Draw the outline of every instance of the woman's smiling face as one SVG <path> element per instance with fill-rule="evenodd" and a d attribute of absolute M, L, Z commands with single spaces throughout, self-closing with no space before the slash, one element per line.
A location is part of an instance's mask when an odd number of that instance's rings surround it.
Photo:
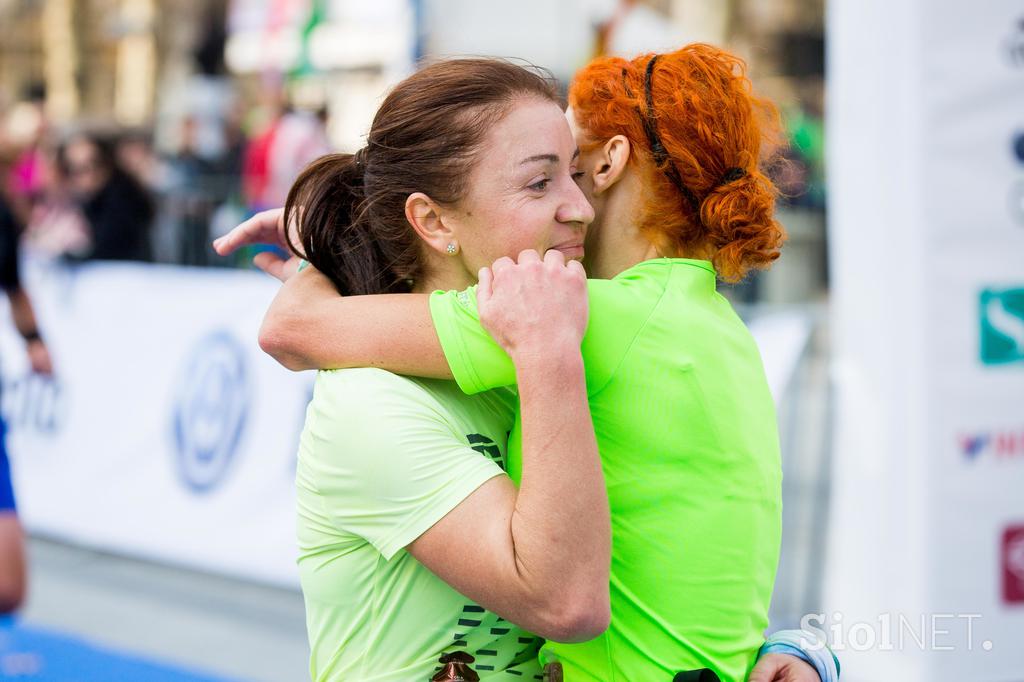
<path fill-rule="evenodd" d="M 587 227 L 594 217 L 593 210 L 576 181 L 579 152 L 563 112 L 555 103 L 525 96 L 513 102 L 508 113 L 489 131 L 469 177 L 467 194 L 456 206 L 445 212 L 445 220 L 457 237 L 465 266 L 474 276 L 480 267 L 488 266 L 502 256 L 516 257 L 523 249 L 534 249 L 542 254 L 548 249 L 561 250 L 567 258 L 581 259 Z"/>

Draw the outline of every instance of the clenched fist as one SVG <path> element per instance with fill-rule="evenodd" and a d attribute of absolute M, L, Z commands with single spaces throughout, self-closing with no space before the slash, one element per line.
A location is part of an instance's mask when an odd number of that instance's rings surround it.
<path fill-rule="evenodd" d="M 585 270 L 578 261 L 566 262 L 563 253 L 549 249 L 542 260 L 537 251 L 527 250 L 520 253 L 517 262 L 505 257 L 480 270 L 477 297 L 480 320 L 484 327 L 518 365 L 520 361 L 556 353 L 566 349 L 578 351 L 588 322 L 588 302 Z"/>

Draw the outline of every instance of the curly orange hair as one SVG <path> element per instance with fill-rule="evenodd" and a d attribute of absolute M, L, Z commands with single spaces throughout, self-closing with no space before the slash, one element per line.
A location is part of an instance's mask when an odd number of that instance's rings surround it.
<path fill-rule="evenodd" d="M 594 148 L 615 135 L 624 135 L 632 143 L 631 163 L 639 164 L 647 188 L 640 211 L 640 229 L 664 253 L 709 253 L 721 279 L 732 282 L 743 278 L 751 268 L 768 268 L 778 255 L 786 233 L 773 216 L 777 189 L 761 168 L 775 155 L 782 134 L 778 111 L 770 101 L 754 96 L 744 61 L 729 52 L 706 44 L 691 44 L 671 53 L 642 55 L 630 61 L 613 56 L 596 59 L 577 73 L 569 89 L 569 102 L 578 123 L 593 141 L 583 147 Z M 658 60 L 647 76 L 651 59 Z M 651 148 L 660 141 L 661 150 Z"/>

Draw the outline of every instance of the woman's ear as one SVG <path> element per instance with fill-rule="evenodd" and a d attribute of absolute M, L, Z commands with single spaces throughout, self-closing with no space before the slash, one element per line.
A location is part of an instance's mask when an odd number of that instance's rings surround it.
<path fill-rule="evenodd" d="M 459 247 L 455 234 L 442 218 L 442 212 L 440 206 L 424 193 L 416 192 L 408 196 L 405 205 L 405 213 L 406 219 L 422 240 L 428 244 L 432 249 L 440 253 L 449 255 L 453 254 L 453 247 L 456 253 Z"/>
<path fill-rule="evenodd" d="M 593 192 L 595 196 L 599 195 L 615 184 L 622 176 L 627 166 L 631 149 L 630 141 L 624 135 L 616 135 L 605 142 L 595 156 L 591 170 L 594 185 Z"/>

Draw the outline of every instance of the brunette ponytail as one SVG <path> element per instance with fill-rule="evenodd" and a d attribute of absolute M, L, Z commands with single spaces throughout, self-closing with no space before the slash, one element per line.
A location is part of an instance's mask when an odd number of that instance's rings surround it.
<path fill-rule="evenodd" d="M 295 253 L 306 258 L 315 268 L 330 278 L 342 295 L 407 292 L 410 282 L 419 274 L 415 235 L 410 229 L 392 229 L 384 236 L 370 225 L 366 210 L 363 177 L 364 169 L 353 154 L 330 154 L 317 159 L 302 172 L 289 191 L 285 207 L 284 224 L 297 224 L 301 249 L 290 243 Z"/>

